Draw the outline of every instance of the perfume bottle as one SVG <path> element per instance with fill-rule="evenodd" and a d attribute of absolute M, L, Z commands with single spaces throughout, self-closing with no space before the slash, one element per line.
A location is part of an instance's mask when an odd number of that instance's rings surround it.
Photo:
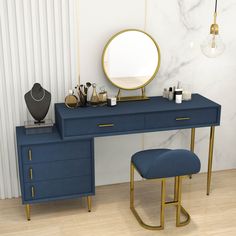
<path fill-rule="evenodd" d="M 69 108 L 76 108 L 78 105 L 78 99 L 74 94 L 73 90 L 69 90 L 69 94 L 65 97 L 65 105 Z"/>
<path fill-rule="evenodd" d="M 168 98 L 170 102 L 171 101 L 174 99 L 174 93 L 172 87 L 170 87 L 169 90 Z"/>
<path fill-rule="evenodd" d="M 96 84 L 94 83 L 92 84 L 93 92 L 90 100 L 90 104 L 93 106 L 97 106 L 99 103 L 99 98 L 97 94 L 96 88 Z"/>

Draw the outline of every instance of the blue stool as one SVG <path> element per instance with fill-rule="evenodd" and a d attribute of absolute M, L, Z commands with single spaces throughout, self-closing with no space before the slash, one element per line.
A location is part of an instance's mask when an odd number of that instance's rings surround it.
<path fill-rule="evenodd" d="M 187 150 L 180 149 L 176 150 L 164 149 L 152 149 L 138 152 L 133 155 L 131 160 L 130 181 L 130 208 L 136 218 L 141 226 L 147 229 L 155 230 L 159 230 L 164 229 L 164 219 L 165 213 L 164 211 L 166 206 L 171 205 L 176 206 L 176 226 L 178 227 L 186 225 L 190 222 L 190 216 L 185 209 L 181 205 L 182 180 L 182 176 L 195 174 L 199 172 L 201 166 L 199 158 L 192 152 Z M 153 226 L 145 224 L 137 212 L 134 206 L 134 168 L 144 179 L 161 179 L 161 201 L 160 222 L 160 226 Z M 166 178 L 170 177 L 175 177 L 174 200 L 170 202 L 166 202 Z M 186 217 L 186 220 L 182 222 L 180 220 L 180 212 Z"/>

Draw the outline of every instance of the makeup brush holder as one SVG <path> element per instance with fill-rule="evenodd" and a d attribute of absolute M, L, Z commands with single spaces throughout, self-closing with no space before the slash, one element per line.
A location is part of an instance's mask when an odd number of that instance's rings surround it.
<path fill-rule="evenodd" d="M 85 95 L 80 92 L 78 92 L 79 99 L 80 101 L 79 105 L 82 107 L 86 107 L 87 105 L 87 94 Z"/>

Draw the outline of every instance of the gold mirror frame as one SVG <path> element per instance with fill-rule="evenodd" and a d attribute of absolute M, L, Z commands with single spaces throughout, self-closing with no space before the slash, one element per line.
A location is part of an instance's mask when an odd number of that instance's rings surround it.
<path fill-rule="evenodd" d="M 137 29 L 125 29 L 113 35 L 108 41 L 105 46 L 103 50 L 102 57 L 102 65 L 104 73 L 106 77 L 114 86 L 119 88 L 117 95 L 117 100 L 120 101 L 140 100 L 145 100 L 150 99 L 146 96 L 145 91 L 145 87 L 155 78 L 157 73 L 159 70 L 161 61 L 161 57 L 160 50 L 159 46 L 153 37 L 147 33 L 141 30 Z M 155 45 L 157 50 L 158 58 L 158 62 L 155 70 L 153 74 L 147 82 L 140 86 L 132 88 L 125 88 L 118 85 L 114 83 L 108 75 L 106 70 L 104 60 L 105 62 L 105 54 L 107 49 L 112 41 L 118 36 L 126 32 L 131 32 L 129 31 L 134 31 L 143 33 L 144 34 L 150 38 Z M 121 97 L 121 89 L 126 90 L 134 90 L 141 89 L 141 96 L 135 96 Z"/>

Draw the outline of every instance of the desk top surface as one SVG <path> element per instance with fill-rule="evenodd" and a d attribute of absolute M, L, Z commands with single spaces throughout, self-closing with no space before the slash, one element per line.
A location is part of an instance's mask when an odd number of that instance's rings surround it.
<path fill-rule="evenodd" d="M 180 104 L 176 104 L 174 101 L 170 101 L 160 96 L 154 97 L 150 97 L 150 100 L 139 101 L 119 102 L 117 106 L 111 107 L 106 106 L 90 107 L 79 107 L 75 109 L 69 109 L 62 103 L 55 104 L 55 108 L 63 119 L 69 119 L 91 117 L 96 117 L 117 115 L 130 114 L 134 114 L 154 112 L 175 111 L 181 110 L 196 109 L 200 109 L 214 107 L 220 107 L 220 105 L 198 94 L 192 94 L 192 101 L 184 101 Z"/>

